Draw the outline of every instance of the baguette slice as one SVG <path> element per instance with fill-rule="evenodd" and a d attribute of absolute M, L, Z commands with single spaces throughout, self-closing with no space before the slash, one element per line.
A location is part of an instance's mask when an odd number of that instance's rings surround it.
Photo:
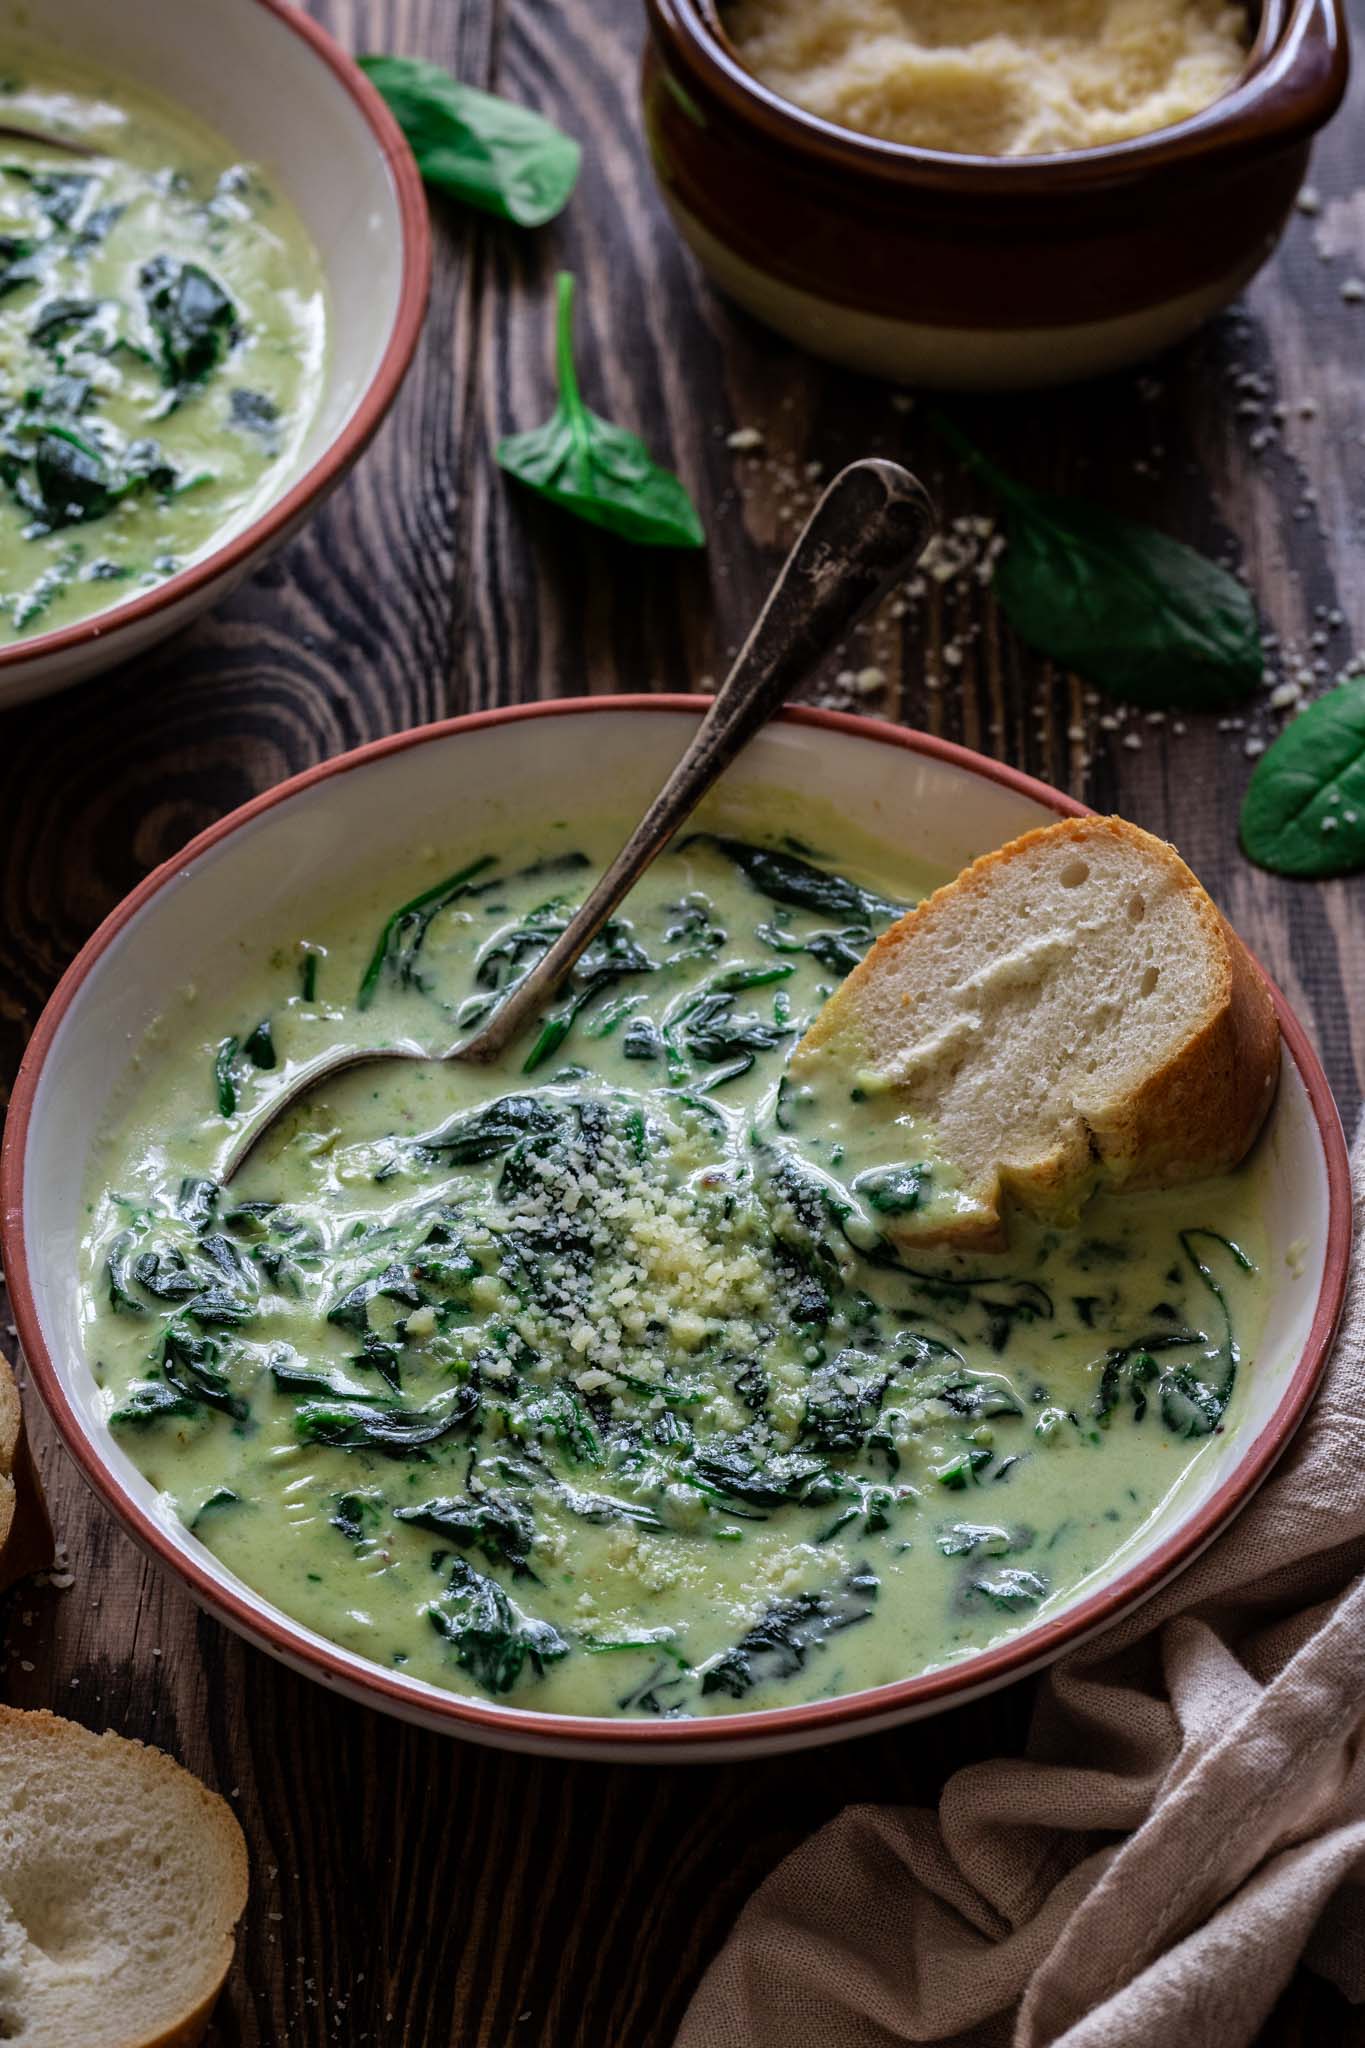
<path fill-rule="evenodd" d="M 99 1735 L 47 1713 L 0 1707 L 0 2040 L 15 2048 L 189 2048 L 201 2040 L 233 1955 L 234 1929 L 247 1897 L 247 1857 L 241 1829 L 225 1802 L 160 1751 L 110 1733 Z"/>
<path fill-rule="evenodd" d="M 53 1542 L 49 1519 L 24 1432 L 19 1392 L 7 1361 L 0 1356 L 0 1592 L 31 1573 L 52 1564 Z"/>
<path fill-rule="evenodd" d="M 1279 1068 L 1279 1026 L 1266 981 L 1193 874 L 1168 844 L 1117 818 L 1073 819 L 1031 832 L 979 860 L 888 929 L 824 1007 L 794 1055 L 794 1078 L 818 1085 L 839 1076 L 890 1091 L 891 1106 L 930 1139 L 930 1158 L 956 1192 L 954 1207 L 929 1203 L 888 1223 L 892 1235 L 905 1244 L 999 1249 L 1007 1239 L 1002 1209 L 1006 1196 L 1038 1215 L 1069 1221 L 1098 1186 L 1137 1190 L 1191 1181 L 1234 1167 L 1254 1142 L 1272 1100 Z"/>

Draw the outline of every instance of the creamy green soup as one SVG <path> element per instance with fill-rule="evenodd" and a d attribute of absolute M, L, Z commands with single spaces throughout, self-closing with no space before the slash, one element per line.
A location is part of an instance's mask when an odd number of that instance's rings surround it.
<path fill-rule="evenodd" d="M 1052 1610 L 1133 1544 L 1235 1415 L 1237 1379 L 1258 1339 L 1263 1235 L 1254 1173 L 1157 1196 L 1096 1199 L 1070 1232 L 1015 1218 L 1008 1254 L 902 1258 L 889 1243 L 889 1219 L 935 1194 L 932 1159 L 887 1160 L 886 1118 L 872 1119 L 864 1152 L 856 1080 L 836 1117 L 785 1073 L 803 1024 L 915 889 L 902 864 L 839 833 L 825 846 L 699 831 L 658 862 L 580 964 L 569 989 L 499 1069 L 399 1063 L 333 1083 L 223 1187 L 218 1176 L 232 1139 L 299 1066 L 334 1046 L 405 1041 L 441 1049 L 480 1019 L 559 931 L 622 833 L 552 826 L 519 844 L 436 853 L 238 949 L 152 1029 L 92 1164 L 82 1299 L 90 1357 L 118 1438 L 203 1544 L 286 1612 L 373 1661 L 456 1691 L 555 1712 L 637 1716 L 703 1715 L 810 1701 L 918 1673 L 1000 1640 Z"/>
<path fill-rule="evenodd" d="M 317 407 L 325 352 L 325 297 L 319 259 L 293 209 L 257 167 L 237 161 L 227 143 L 176 107 L 120 80 L 77 74 L 38 53 L 18 48 L 0 56 L 0 124 L 74 141 L 97 153 L 79 158 L 0 135 L 0 644 L 70 624 L 157 584 L 255 516 L 280 489 Z"/>

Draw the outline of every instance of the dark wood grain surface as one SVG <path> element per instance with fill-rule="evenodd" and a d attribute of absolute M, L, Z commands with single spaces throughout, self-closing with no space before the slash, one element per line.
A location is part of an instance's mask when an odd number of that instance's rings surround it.
<path fill-rule="evenodd" d="M 348 46 L 420 53 L 547 110 L 587 144 L 581 190 L 560 223 L 533 235 L 439 208 L 432 307 L 416 366 L 377 444 L 313 526 L 217 614 L 120 674 L 0 719 L 0 1079 L 8 1080 L 57 975 L 112 903 L 199 828 L 281 777 L 374 736 L 454 712 L 557 694 L 694 687 L 725 663 L 821 473 L 864 451 L 890 452 L 922 470 L 950 520 L 989 509 L 958 468 L 945 465 L 919 407 L 803 358 L 712 298 L 678 248 L 646 172 L 635 108 L 640 0 L 316 0 L 315 11 Z M 932 1799 L 956 1765 L 1020 1745 L 1030 1705 L 1027 1685 L 891 1736 L 755 1766 L 657 1771 L 530 1763 L 420 1733 L 334 1699 L 239 1643 L 152 1569 L 84 1490 L 30 1395 L 29 1421 L 73 1585 L 20 1589 L 1 1612 L 0 1696 L 159 1742 L 231 1798 L 252 1845 L 253 1897 L 214 2037 L 219 2044 L 381 2043 L 430 2048 L 663 2048 L 702 1967 L 759 1877 L 801 1836 L 852 1798 Z M 1074 486 L 1244 563 L 1277 646 L 1275 676 L 1336 672 L 1365 641 L 1365 313 L 1340 287 L 1365 270 L 1364 78 L 1313 167 L 1322 210 L 1296 216 L 1279 255 L 1237 311 L 1149 371 L 1054 395 L 961 404 L 958 417 L 1033 481 Z M 885 674 L 865 695 L 826 677 L 825 696 L 967 742 L 1175 838 L 1284 987 L 1315 1038 L 1350 1130 L 1365 1092 L 1365 883 L 1298 886 L 1256 872 L 1237 853 L 1234 821 L 1254 742 L 1279 724 L 1263 709 L 1240 731 L 1207 720 L 1107 723 L 1107 708 L 1011 640 L 970 575 L 882 611 L 839 666 Z M 549 410 L 548 287 L 562 264 L 580 275 L 580 349 L 589 401 L 639 430 L 688 482 L 712 534 L 704 559 L 631 554 L 517 496 L 490 461 L 495 436 Z M 1285 1993 L 1267 2041 L 1365 2044 L 1365 2024 L 1306 1974 Z M 736 426 L 760 430 L 757 452 L 727 445 Z"/>

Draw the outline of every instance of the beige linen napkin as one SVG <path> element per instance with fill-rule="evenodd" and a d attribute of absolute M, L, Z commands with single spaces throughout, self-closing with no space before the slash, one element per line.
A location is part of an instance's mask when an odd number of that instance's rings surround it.
<path fill-rule="evenodd" d="M 1042 1681 L 1026 1755 L 965 1767 L 946 1783 L 938 1810 L 852 1806 L 790 1856 L 749 1902 L 686 2015 L 676 2048 L 885 2048 L 911 2041 L 977 2048 L 1240 2048 L 1254 2037 L 1301 1957 L 1357 2001 L 1365 2001 L 1365 1889 L 1365 1798 L 1365 1156 L 1365 1139 L 1356 1150 L 1356 1256 L 1343 1326 L 1316 1401 L 1290 1450 L 1228 1532 L 1176 1581 L 1119 1625 L 1055 1665 Z"/>

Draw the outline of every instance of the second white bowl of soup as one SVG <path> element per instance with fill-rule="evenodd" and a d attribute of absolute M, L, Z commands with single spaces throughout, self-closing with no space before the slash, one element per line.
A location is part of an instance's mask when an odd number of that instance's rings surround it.
<path fill-rule="evenodd" d="M 180 12 L 132 0 L 115 15 L 84 0 L 59 0 L 33 24 L 31 10 L 0 6 L 0 703 L 35 696 L 139 650 L 212 602 L 293 531 L 358 454 L 395 392 L 413 345 L 425 292 L 428 229 L 417 174 L 384 108 L 354 66 L 295 10 L 251 0 Z"/>

